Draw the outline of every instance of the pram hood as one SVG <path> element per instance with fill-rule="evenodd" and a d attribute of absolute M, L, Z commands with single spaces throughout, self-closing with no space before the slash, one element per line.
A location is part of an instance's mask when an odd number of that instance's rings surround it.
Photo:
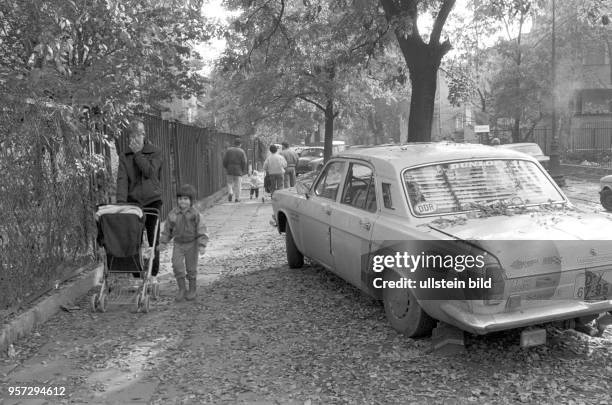
<path fill-rule="evenodd" d="M 107 205 L 101 205 L 95 214 L 96 222 L 102 215 L 109 214 L 130 214 L 135 215 L 141 218 L 145 215 L 144 214 L 141 208 L 135 205 L 121 204 L 115 205 L 109 204 Z"/>
<path fill-rule="evenodd" d="M 114 257 L 121 258 L 132 257 L 139 254 L 142 240 L 145 223 L 142 209 L 136 206 L 124 205 L 104 205 L 99 208 L 95 215 L 98 227 L 98 235 L 97 239 L 100 246 L 104 246 L 106 253 Z"/>

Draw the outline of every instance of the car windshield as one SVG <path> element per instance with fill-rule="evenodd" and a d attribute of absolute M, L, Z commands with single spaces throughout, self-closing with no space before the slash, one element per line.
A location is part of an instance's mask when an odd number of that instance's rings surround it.
<path fill-rule="evenodd" d="M 565 201 L 563 196 L 534 162 L 522 160 L 472 160 L 468 161 L 436 164 L 412 169 L 406 169 L 402 174 L 411 207 L 416 216 L 448 214 L 480 209 L 484 206 L 496 204 L 511 205 L 526 205 Z"/>
<path fill-rule="evenodd" d="M 307 149 L 303 151 L 302 150 L 301 157 L 323 157 L 323 150 L 321 149 Z"/>

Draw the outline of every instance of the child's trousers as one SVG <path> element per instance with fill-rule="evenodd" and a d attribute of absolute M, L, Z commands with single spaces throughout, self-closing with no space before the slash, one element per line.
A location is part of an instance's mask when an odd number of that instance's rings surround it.
<path fill-rule="evenodd" d="M 254 194 L 257 199 L 259 196 L 259 188 L 255 188 L 251 187 L 250 190 L 250 197 L 253 197 Z"/>
<path fill-rule="evenodd" d="M 186 277 L 195 279 L 197 275 L 197 267 L 199 254 L 198 241 L 187 243 L 180 243 L 174 242 L 172 257 L 172 266 L 174 274 L 177 279 Z"/>

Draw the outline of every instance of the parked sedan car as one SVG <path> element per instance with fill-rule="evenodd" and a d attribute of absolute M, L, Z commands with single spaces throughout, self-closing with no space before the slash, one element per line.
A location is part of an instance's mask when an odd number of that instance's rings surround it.
<path fill-rule="evenodd" d="M 315 159 L 323 158 L 324 148 L 317 146 L 312 146 L 314 147 L 309 147 L 302 150 L 296 167 L 296 174 L 300 175 L 301 174 L 306 173 L 310 171 L 309 162 Z"/>
<path fill-rule="evenodd" d="M 600 178 L 600 201 L 603 207 L 608 211 L 612 211 L 612 175 L 608 175 Z"/>
<path fill-rule="evenodd" d="M 553 323 L 566 327 L 593 320 L 601 313 L 612 310 L 612 247 L 607 215 L 577 211 L 535 158 L 509 149 L 470 144 L 425 143 L 396 146 L 350 149 L 330 159 L 309 187 L 276 191 L 273 197 L 273 213 L 279 232 L 285 232 L 287 260 L 291 268 L 300 268 L 307 256 L 371 296 L 383 301 L 386 315 L 393 328 L 409 336 L 428 335 L 438 319 L 475 334 Z M 476 258 L 469 267 L 457 268 L 459 257 L 465 266 L 468 257 Z M 488 285 L 471 286 L 470 280 L 488 281 Z M 436 261 L 436 257 L 455 258 L 448 263 Z"/>
<path fill-rule="evenodd" d="M 314 159 L 309 162 L 309 167 L 310 171 L 319 172 L 322 168 L 324 164 L 324 158 L 316 158 L 318 159 Z"/>
<path fill-rule="evenodd" d="M 537 159 L 540 164 L 547 169 L 549 163 L 550 157 L 544 154 L 540 147 L 537 143 L 513 143 L 500 145 L 498 147 L 510 149 L 525 153 L 532 156 Z"/>

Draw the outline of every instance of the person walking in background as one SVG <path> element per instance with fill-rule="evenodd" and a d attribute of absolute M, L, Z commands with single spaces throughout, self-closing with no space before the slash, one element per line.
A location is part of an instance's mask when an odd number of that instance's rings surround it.
<path fill-rule="evenodd" d="M 263 169 L 270 178 L 270 187 L 269 191 L 272 196 L 274 191 L 283 188 L 283 178 L 287 164 L 286 159 L 277 152 L 277 146 L 271 145 L 269 149 L 271 153 L 264 162 Z"/>
<path fill-rule="evenodd" d="M 282 149 L 280 153 L 285 159 L 287 163 L 287 167 L 284 174 L 284 188 L 293 187 L 295 186 L 296 176 L 296 166 L 298 162 L 299 158 L 296 152 L 289 148 L 289 142 L 282 142 Z"/>
<path fill-rule="evenodd" d="M 154 208 L 161 212 L 162 202 L 162 188 L 161 179 L 163 159 L 161 150 L 146 139 L 144 122 L 139 119 L 132 119 L 128 129 L 129 142 L 127 151 L 120 156 L 117 176 L 116 203 L 134 203 L 139 205 L 143 208 Z M 150 247 L 155 236 L 156 217 L 152 215 L 147 215 L 145 225 Z M 156 277 L 159 271 L 159 250 L 156 245 L 151 274 L 153 283 L 157 282 Z M 159 227 L 157 233 L 157 246 L 159 243 Z"/>
<path fill-rule="evenodd" d="M 177 193 L 178 206 L 169 212 L 161 237 L 161 243 L 165 244 L 174 239 L 172 255 L 172 268 L 177 282 L 178 290 L 175 300 L 179 302 L 186 300 L 194 300 L 196 296 L 197 268 L 199 254 L 203 254 L 209 239 L 202 214 L 193 206 L 196 198 L 196 191 L 193 186 L 186 184 L 182 186 Z M 186 279 L 189 283 L 189 290 L 186 289 Z"/>
<path fill-rule="evenodd" d="M 235 139 L 233 147 L 228 148 L 223 158 L 223 166 L 226 171 L 228 184 L 228 201 L 232 201 L 239 202 L 241 187 L 241 176 L 247 173 L 247 157 L 245 151 L 240 147 L 241 143 L 240 139 Z"/>

